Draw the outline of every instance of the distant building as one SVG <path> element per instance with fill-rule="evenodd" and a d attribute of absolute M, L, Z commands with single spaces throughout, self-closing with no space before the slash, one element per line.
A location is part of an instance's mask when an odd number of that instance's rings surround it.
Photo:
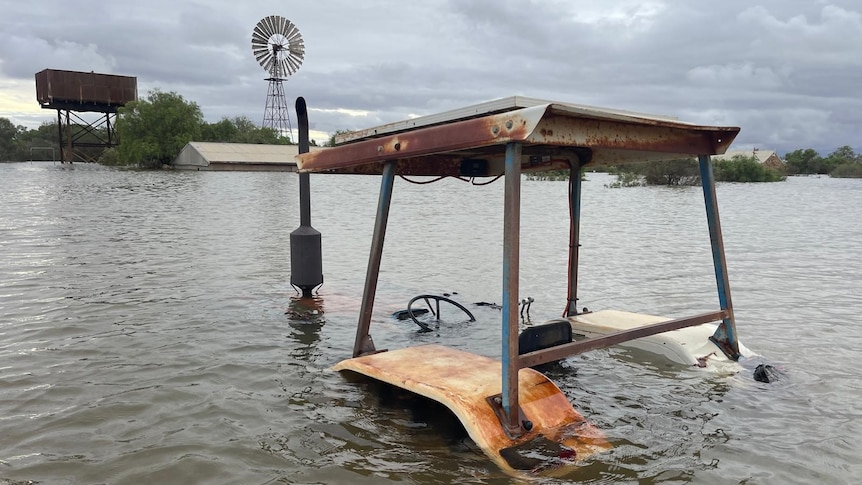
<path fill-rule="evenodd" d="M 296 171 L 296 163 L 294 158 L 298 153 L 298 145 L 283 145 L 195 142 L 190 142 L 181 151 L 173 163 L 174 169 L 187 170 L 212 171 Z M 319 147 L 311 147 L 312 150 L 322 149 Z"/>
<path fill-rule="evenodd" d="M 725 154 L 712 156 L 713 160 L 729 160 L 736 156 L 753 157 L 760 163 L 772 169 L 782 169 L 784 166 L 784 161 L 777 155 L 775 151 L 769 150 L 763 150 L 756 148 L 746 150 L 728 150 Z"/>

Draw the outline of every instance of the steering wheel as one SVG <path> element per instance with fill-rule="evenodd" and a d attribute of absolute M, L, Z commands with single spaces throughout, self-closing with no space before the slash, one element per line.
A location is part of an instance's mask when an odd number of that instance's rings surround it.
<path fill-rule="evenodd" d="M 440 318 L 440 302 L 442 301 L 454 306 L 463 312 L 469 319 L 472 322 L 476 320 L 474 316 L 469 310 L 459 303 L 453 300 L 443 296 L 424 294 L 426 295 L 419 295 L 411 299 L 407 307 L 407 315 L 421 328 L 421 332 L 432 332 L 434 329 L 417 319 L 413 309 L 413 305 L 417 300 L 422 299 L 428 307 L 431 312 L 439 322 Z M 430 300 L 434 300 L 435 305 L 432 307 Z"/>

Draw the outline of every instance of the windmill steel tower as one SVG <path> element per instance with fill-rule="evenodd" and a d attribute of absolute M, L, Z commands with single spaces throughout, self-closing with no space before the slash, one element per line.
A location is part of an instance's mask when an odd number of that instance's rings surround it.
<path fill-rule="evenodd" d="M 280 16 L 269 16 L 264 18 L 255 26 L 252 36 L 252 48 L 255 58 L 269 75 L 266 79 L 269 83 L 268 91 L 263 121 L 263 126 L 275 129 L 279 135 L 292 137 L 292 130 L 288 105 L 284 92 L 283 84 L 287 77 L 295 73 L 301 65 L 304 58 L 304 43 L 298 28 L 289 20 Z"/>

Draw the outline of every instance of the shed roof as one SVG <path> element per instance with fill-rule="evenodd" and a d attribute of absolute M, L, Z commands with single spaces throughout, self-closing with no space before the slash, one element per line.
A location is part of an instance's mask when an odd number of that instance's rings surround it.
<path fill-rule="evenodd" d="M 727 150 L 724 154 L 715 156 L 716 159 L 725 160 L 730 160 L 735 156 L 754 157 L 758 162 L 763 163 L 765 162 L 774 155 L 780 159 L 776 152 L 772 150 L 765 150 L 754 148 L 755 149 L 741 150 Z"/>
<path fill-rule="evenodd" d="M 593 165 L 616 164 L 724 153 L 739 131 L 737 127 L 703 126 L 680 122 L 671 118 L 547 101 L 542 103 L 528 98 L 511 97 L 426 118 L 427 123 L 422 126 L 411 120 L 361 131 L 355 138 L 345 137 L 348 142 L 324 151 L 296 156 L 300 170 L 311 172 L 357 173 L 381 174 L 384 161 L 398 161 L 396 172 L 402 175 L 433 175 L 456 176 L 463 175 L 465 163 L 479 162 L 488 169 L 482 173 L 489 176 L 502 175 L 506 144 L 515 142 L 523 145 L 522 171 L 554 170 L 568 167 L 571 160 Z M 533 105 L 525 108 L 518 102 L 527 99 Z"/>
<path fill-rule="evenodd" d="M 294 163 L 294 157 L 298 154 L 298 145 L 279 145 L 203 142 L 193 142 L 188 144 L 203 157 L 211 163 Z"/>
<path fill-rule="evenodd" d="M 253 171 L 295 171 L 297 167 L 295 157 L 298 153 L 298 145 L 276 145 L 204 142 L 189 142 L 180 152 L 174 161 L 173 167 L 182 170 Z M 319 150 L 323 147 L 309 147 L 313 150 Z"/>

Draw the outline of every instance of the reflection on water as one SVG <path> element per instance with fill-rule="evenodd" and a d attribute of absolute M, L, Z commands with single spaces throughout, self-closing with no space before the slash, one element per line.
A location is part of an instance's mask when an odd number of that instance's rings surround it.
<path fill-rule="evenodd" d="M 312 179 L 314 225 L 323 235 L 325 283 L 314 299 L 300 299 L 289 283 L 289 234 L 298 224 L 295 174 L 128 172 L 87 165 L 1 164 L 0 181 L 0 483 L 22 481 L 86 483 L 382 483 L 509 483 L 509 479 L 488 461 L 440 406 L 364 379 L 330 372 L 331 365 L 351 355 L 379 186 L 377 177 L 323 176 Z M 626 350 L 608 349 L 569 358 L 551 370 L 552 377 L 580 411 L 607 434 L 615 448 L 594 458 L 563 481 L 650 483 L 852 483 L 862 474 L 858 462 L 861 385 L 853 359 L 862 336 L 857 324 L 862 300 L 854 290 L 861 267 L 857 244 L 862 236 L 862 181 L 793 177 L 783 184 L 720 184 L 718 192 L 739 332 L 745 344 L 785 371 L 786 378 L 766 385 L 746 375 L 710 375 L 645 359 Z M 372 327 L 377 348 L 397 348 L 417 343 L 444 343 L 490 356 L 499 356 L 499 311 L 469 304 L 501 299 L 502 184 L 474 187 L 453 180 L 422 187 L 396 183 Z M 584 185 L 580 303 L 593 309 L 614 308 L 673 316 L 709 311 L 717 305 L 700 190 L 655 188 L 606 189 L 607 176 L 591 173 Z M 522 186 L 522 294 L 536 298 L 530 310 L 534 322 L 557 317 L 564 306 L 567 232 L 566 184 L 530 181 Z M 434 332 L 420 333 L 414 323 L 389 317 L 417 294 L 451 292 L 477 316 L 477 322 L 443 322 Z"/>

